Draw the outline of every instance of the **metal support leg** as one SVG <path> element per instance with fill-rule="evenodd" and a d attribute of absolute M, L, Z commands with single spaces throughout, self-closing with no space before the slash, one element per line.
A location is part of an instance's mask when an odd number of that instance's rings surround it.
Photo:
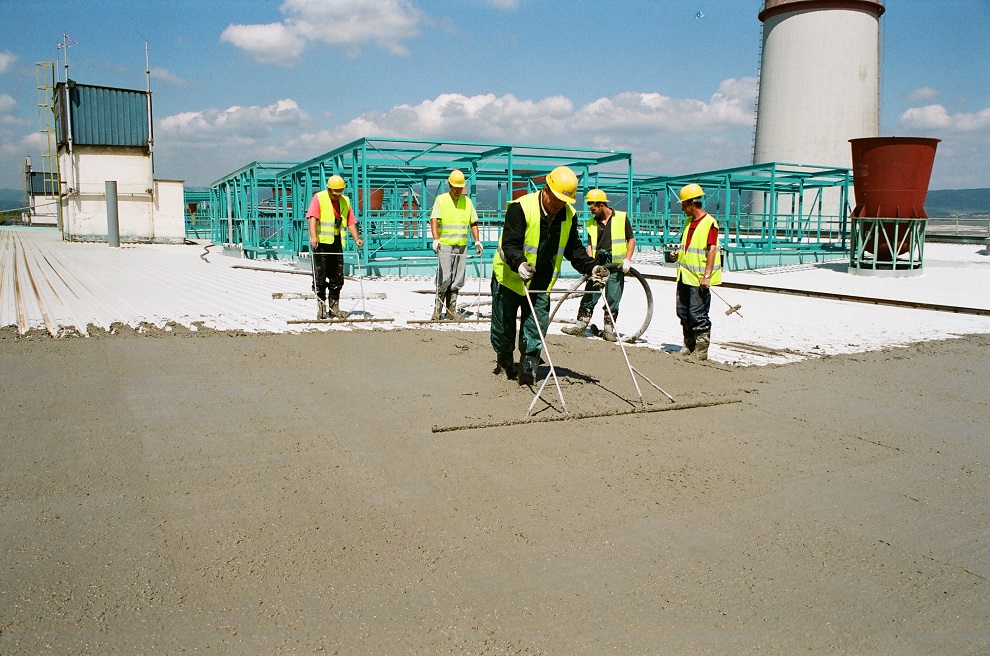
<path fill-rule="evenodd" d="M 616 333 L 616 343 L 618 344 L 628 368 L 641 404 L 645 407 L 645 402 L 637 380 L 634 371 L 624 347 L 623 341 L 620 336 Z M 617 327 L 615 323 L 615 318 L 611 310 L 607 298 L 603 304 L 609 320 L 612 325 L 612 329 L 617 332 Z"/>
<path fill-rule="evenodd" d="M 564 411 L 568 413 L 562 392 L 549 351 L 538 317 L 535 312 L 535 307 L 530 296 L 530 292 L 526 289 L 526 298 L 536 325 L 543 349 L 546 354 L 551 376 L 552 376 Z M 529 416 L 536 401 L 540 396 L 544 385 L 541 385 L 540 390 L 530 405 L 526 415 Z M 525 353 L 522 358 L 526 358 Z"/>

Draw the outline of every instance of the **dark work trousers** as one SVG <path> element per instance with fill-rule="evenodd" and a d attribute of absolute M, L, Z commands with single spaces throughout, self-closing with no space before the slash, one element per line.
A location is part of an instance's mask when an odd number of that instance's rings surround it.
<path fill-rule="evenodd" d="M 493 274 L 491 283 L 492 301 L 491 344 L 497 354 L 511 355 L 515 349 L 516 327 L 516 315 L 520 312 L 519 350 L 522 355 L 538 356 L 542 349 L 542 344 L 535 320 L 525 297 L 500 284 Z M 549 309 L 550 301 L 548 293 L 530 295 L 540 324 L 540 328 L 545 336 L 549 323 Z"/>
<path fill-rule="evenodd" d="M 678 280 L 676 287 L 676 313 L 685 332 L 689 331 L 695 334 L 710 332 L 711 328 L 711 322 L 709 318 L 709 313 L 711 301 L 711 293 L 710 289 L 697 286 L 692 286 Z"/>
<path fill-rule="evenodd" d="M 341 241 L 339 237 L 331 244 L 319 243 L 313 254 L 313 262 L 315 274 L 315 286 L 314 291 L 318 299 L 332 303 L 339 300 L 344 278 L 343 255 Z"/>
<path fill-rule="evenodd" d="M 585 291 L 603 291 L 603 294 L 597 294 L 586 293 L 582 298 L 578 316 L 585 315 L 591 316 L 599 299 L 603 295 L 614 317 L 618 318 L 618 311 L 624 288 L 624 274 L 621 270 L 611 272 L 603 290 L 589 279 L 585 286 Z M 608 312 L 603 309 L 603 315 L 608 321 Z"/>

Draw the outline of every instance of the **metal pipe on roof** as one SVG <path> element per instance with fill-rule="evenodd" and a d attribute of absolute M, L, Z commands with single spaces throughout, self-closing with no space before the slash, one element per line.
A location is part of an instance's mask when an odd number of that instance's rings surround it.
<path fill-rule="evenodd" d="M 117 181 L 113 180 L 105 181 L 106 199 L 106 207 L 108 227 L 107 239 L 109 247 L 120 248 L 119 229 L 118 200 L 117 193 Z"/>

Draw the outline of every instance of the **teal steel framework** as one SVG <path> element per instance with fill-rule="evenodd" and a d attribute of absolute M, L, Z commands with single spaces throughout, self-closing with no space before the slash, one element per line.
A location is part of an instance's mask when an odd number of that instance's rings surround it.
<path fill-rule="evenodd" d="M 679 188 L 689 183 L 699 183 L 706 191 L 705 208 L 719 220 L 722 235 L 723 265 L 730 270 L 750 269 L 799 263 L 837 260 L 849 257 L 849 194 L 852 178 L 850 169 L 775 162 L 678 176 L 661 176 L 634 180 L 633 207 L 637 209 L 632 215 L 638 248 L 659 248 L 679 240 L 683 222 L 678 195 Z"/>
<path fill-rule="evenodd" d="M 472 260 L 471 275 L 488 275 L 490 258 L 500 233 L 506 202 L 540 187 L 546 174 L 556 166 L 569 165 L 579 176 L 579 197 L 592 187 L 605 190 L 614 208 L 629 211 L 640 250 L 658 249 L 679 240 L 683 220 L 676 194 L 683 185 L 694 181 L 706 189 L 706 208 L 718 218 L 722 230 L 725 268 L 735 270 L 842 259 L 850 256 L 849 196 L 852 178 L 850 169 L 774 162 L 677 176 L 634 176 L 631 153 L 619 151 L 467 142 L 452 142 L 369 137 L 354 141 L 304 162 L 254 162 L 213 183 L 209 199 L 214 241 L 242 251 L 245 257 L 308 257 L 308 227 L 305 215 L 312 197 L 334 173 L 344 178 L 365 243 L 359 255 L 351 244 L 345 258 L 349 271 L 360 260 L 369 275 L 430 274 L 435 268 L 428 225 L 433 200 L 446 190 L 446 179 L 452 169 L 462 169 L 481 221 L 481 238 L 487 249 L 484 261 Z M 588 217 L 581 203 L 578 208 L 581 219 Z"/>
<path fill-rule="evenodd" d="M 209 188 L 183 188 L 184 202 L 185 234 L 188 239 L 208 239 L 212 238 L 211 192 Z"/>
<path fill-rule="evenodd" d="M 291 250 L 292 236 L 286 228 L 285 220 L 277 215 L 276 175 L 286 169 L 294 166 L 295 162 L 283 162 L 255 161 L 212 183 L 210 190 L 210 205 L 213 241 L 229 249 L 242 250 L 245 257 L 253 258 L 263 255 L 269 258 L 289 257 L 293 254 Z"/>
<path fill-rule="evenodd" d="M 921 275 L 923 267 L 923 258 L 926 229 L 928 221 L 924 219 L 910 219 L 853 217 L 849 266 L 850 273 L 899 277 Z"/>
<path fill-rule="evenodd" d="M 302 254 L 308 251 L 308 228 L 305 216 L 312 195 L 324 188 L 331 174 L 344 177 L 364 242 L 359 258 L 371 275 L 428 273 L 435 270 L 435 258 L 430 250 L 429 216 L 436 196 L 447 191 L 446 181 L 451 169 L 461 169 L 467 180 L 466 192 L 473 198 L 479 215 L 481 238 L 487 249 L 484 262 L 475 261 L 473 274 L 487 275 L 493 250 L 499 236 L 506 202 L 541 187 L 546 174 L 559 165 L 572 167 L 579 179 L 579 193 L 585 193 L 597 176 L 608 174 L 619 184 L 623 181 L 626 194 L 632 194 L 632 153 L 589 149 L 466 142 L 414 140 L 372 137 L 359 139 L 312 159 L 280 171 L 275 176 L 276 214 L 282 218 L 291 236 L 291 251 Z M 348 266 L 355 264 L 358 255 L 352 251 L 345 260 Z"/>

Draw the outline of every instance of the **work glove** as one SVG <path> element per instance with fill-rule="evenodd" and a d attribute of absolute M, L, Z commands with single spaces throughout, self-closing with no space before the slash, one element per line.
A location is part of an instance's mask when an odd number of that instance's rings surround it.
<path fill-rule="evenodd" d="M 621 269 L 624 274 L 629 272 L 629 271 L 631 267 L 631 261 L 628 259 L 623 259 L 621 263 Z"/>
<path fill-rule="evenodd" d="M 432 243 L 432 249 L 434 253 L 439 254 L 441 245 L 439 240 L 438 239 L 434 239 Z"/>
<path fill-rule="evenodd" d="M 484 248 L 481 242 L 475 242 L 475 250 L 476 254 L 480 257 L 483 256 Z"/>
<path fill-rule="evenodd" d="M 520 277 L 523 281 L 528 281 L 532 279 L 535 274 L 535 266 L 527 261 L 525 261 L 519 265 L 518 269 L 518 273 Z"/>
<path fill-rule="evenodd" d="M 591 275 L 591 279 L 593 283 L 599 286 L 603 286 L 607 283 L 609 276 L 609 271 L 605 266 L 597 265 L 592 270 Z"/>

